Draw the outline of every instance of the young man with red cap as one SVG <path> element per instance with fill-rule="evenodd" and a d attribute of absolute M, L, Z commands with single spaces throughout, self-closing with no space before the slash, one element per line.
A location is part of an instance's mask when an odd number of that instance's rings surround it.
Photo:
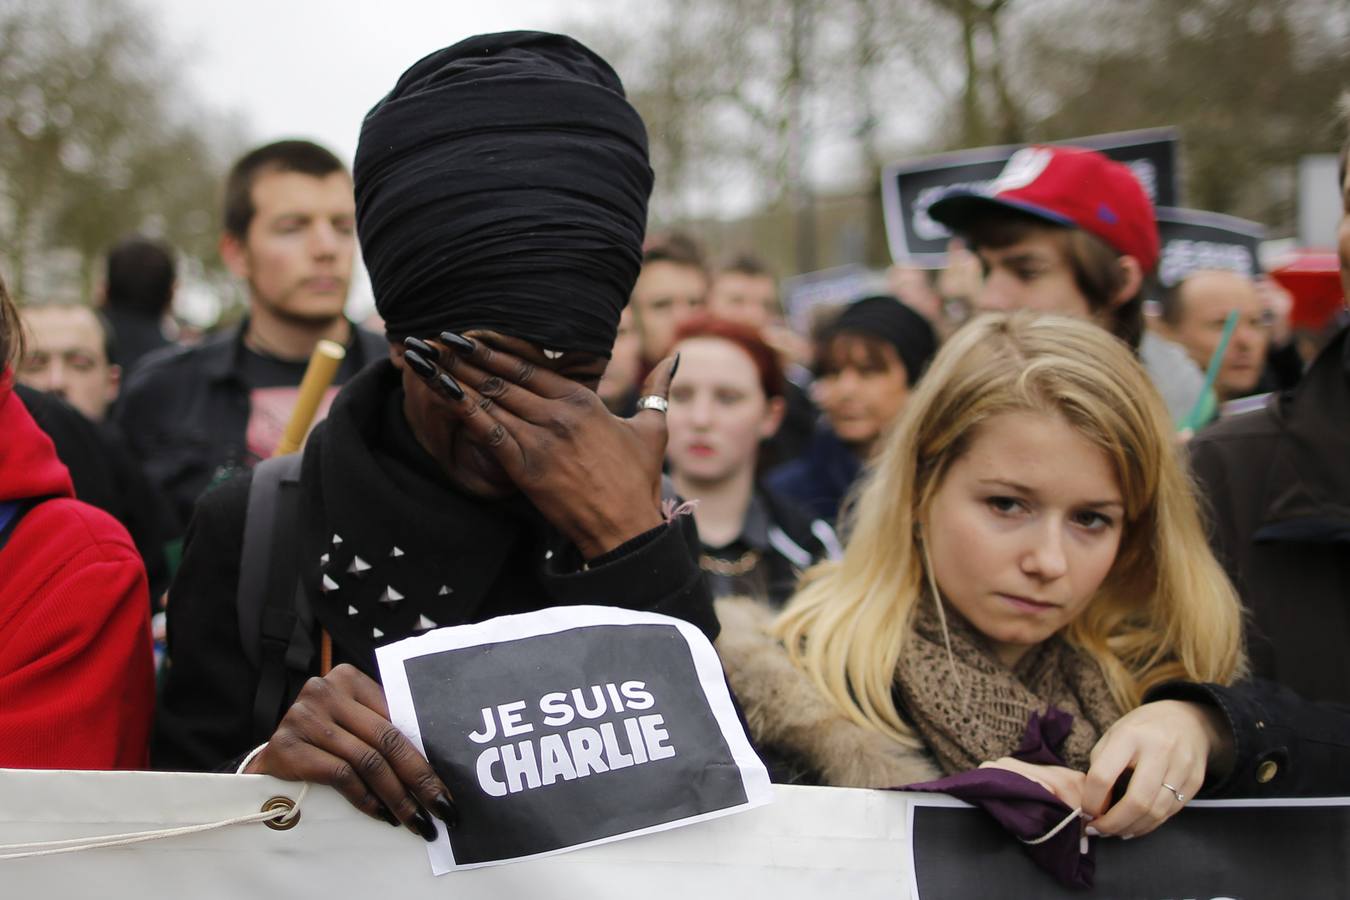
<path fill-rule="evenodd" d="M 1144 329 L 1141 307 L 1159 257 L 1159 240 L 1153 206 L 1131 169 L 1094 151 L 1067 147 L 1033 146 L 1015 152 L 998 178 L 984 192 L 962 187 L 950 190 L 928 209 L 931 216 L 964 238 L 980 259 L 986 277 L 975 302 L 980 309 L 1029 309 L 1093 319 L 1136 349 L 1176 422 L 1189 415 L 1203 388 L 1203 375 L 1180 347 Z"/>

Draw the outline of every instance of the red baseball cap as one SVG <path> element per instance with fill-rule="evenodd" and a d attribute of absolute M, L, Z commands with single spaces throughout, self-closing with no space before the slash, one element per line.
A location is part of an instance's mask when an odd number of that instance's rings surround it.
<path fill-rule="evenodd" d="M 1011 157 L 1000 174 L 983 192 L 962 185 L 948 189 L 928 208 L 928 215 L 958 234 L 967 231 L 970 224 L 992 208 L 1013 209 L 1061 226 L 1079 228 L 1098 237 L 1120 254 L 1134 257 L 1146 274 L 1152 271 L 1159 260 L 1160 248 L 1154 208 L 1138 179 L 1126 165 L 1118 163 L 1095 151 L 1070 147 L 1036 145 L 1021 149 Z"/>

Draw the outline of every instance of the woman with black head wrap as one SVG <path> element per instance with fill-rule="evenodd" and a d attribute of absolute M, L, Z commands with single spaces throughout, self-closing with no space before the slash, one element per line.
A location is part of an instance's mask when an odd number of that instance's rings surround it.
<path fill-rule="evenodd" d="M 375 675 L 374 647 L 425 630 L 560 604 L 617 603 L 683 617 L 715 636 L 717 625 L 697 564 L 697 539 L 687 517 L 668 522 L 662 511 L 660 471 L 665 442 L 664 403 L 675 360 L 656 367 L 640 412 L 628 421 L 611 416 L 594 393 L 640 264 L 651 174 L 644 128 L 610 66 L 571 38 L 534 32 L 473 37 L 418 61 L 364 120 L 354 171 L 358 230 L 377 302 L 391 341 L 391 360 L 373 365 L 349 382 L 303 452 L 295 528 L 302 601 L 312 610 L 315 650 L 287 683 L 262 731 L 256 723 L 268 691 L 241 640 L 235 598 L 249 486 L 247 476 L 202 498 L 188 541 L 168 620 L 171 664 L 158 717 L 155 756 L 159 767 L 216 768 L 271 736 L 244 764 L 245 770 L 333 785 L 363 811 L 434 838 L 427 810 L 453 820 L 453 805 L 431 767 L 391 725 Z M 330 654 L 337 667 L 308 683 Z"/>

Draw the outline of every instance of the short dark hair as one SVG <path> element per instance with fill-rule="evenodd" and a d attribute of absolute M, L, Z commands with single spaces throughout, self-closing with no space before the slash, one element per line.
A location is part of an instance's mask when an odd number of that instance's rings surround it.
<path fill-rule="evenodd" d="M 24 340 L 22 324 L 16 307 L 7 290 L 2 276 L 0 276 L 0 369 L 14 365 L 22 357 L 24 350 Z M 0 388 L 6 387 L 0 383 Z"/>
<path fill-rule="evenodd" d="M 683 232 L 672 231 L 650 238 L 643 246 L 643 264 L 665 262 L 697 269 L 708 276 L 708 268 L 701 247 L 693 237 Z"/>
<path fill-rule="evenodd" d="M 176 276 L 176 267 L 173 251 L 165 244 L 140 235 L 131 235 L 120 240 L 108 253 L 106 267 L 106 300 L 108 306 L 157 317 L 165 313 L 172 301 Z"/>
<path fill-rule="evenodd" d="M 253 186 L 261 175 L 276 172 L 294 172 L 321 178 L 337 172 L 347 173 L 346 167 L 333 153 L 314 143 L 304 140 L 284 140 L 262 146 L 247 153 L 235 163 L 226 179 L 224 199 L 224 229 L 226 233 L 242 241 L 245 237 L 256 211 L 251 194 Z"/>
<path fill-rule="evenodd" d="M 1111 301 L 1125 282 L 1125 272 L 1118 263 L 1121 254 L 1096 236 L 1082 229 L 1058 225 L 1032 215 L 1012 210 L 993 210 L 968 224 L 965 236 L 972 249 L 983 247 L 998 249 L 1017 243 L 1038 230 L 1062 233 L 1066 255 L 1077 287 L 1086 299 L 1092 312 L 1110 308 L 1110 332 L 1137 350 L 1143 335 L 1143 300 L 1150 292 L 1153 275 L 1145 272 L 1138 292 L 1123 303 L 1110 307 Z"/>
<path fill-rule="evenodd" d="M 731 273 L 741 274 L 752 277 L 765 277 L 774 278 L 775 274 L 761 258 L 749 253 L 741 253 L 722 261 L 716 268 L 716 274 Z"/>

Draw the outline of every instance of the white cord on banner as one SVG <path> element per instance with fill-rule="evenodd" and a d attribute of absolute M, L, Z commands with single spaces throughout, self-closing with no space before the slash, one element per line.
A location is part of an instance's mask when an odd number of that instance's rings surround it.
<path fill-rule="evenodd" d="M 1051 839 L 1071 823 L 1081 817 L 1082 812 L 1081 808 L 1075 808 L 1057 825 L 1045 834 L 1038 838 L 1029 840 L 1019 838 L 1024 845 L 1033 846 L 1038 845 Z"/>
<path fill-rule="evenodd" d="M 129 845 L 208 831 L 234 825 L 274 821 L 278 824 L 288 823 L 300 814 L 301 806 L 310 788 L 308 782 L 302 786 L 290 809 L 270 809 L 214 822 L 117 835 L 107 835 L 61 840 L 12 844 L 0 844 L 0 861 L 47 856 Z"/>

